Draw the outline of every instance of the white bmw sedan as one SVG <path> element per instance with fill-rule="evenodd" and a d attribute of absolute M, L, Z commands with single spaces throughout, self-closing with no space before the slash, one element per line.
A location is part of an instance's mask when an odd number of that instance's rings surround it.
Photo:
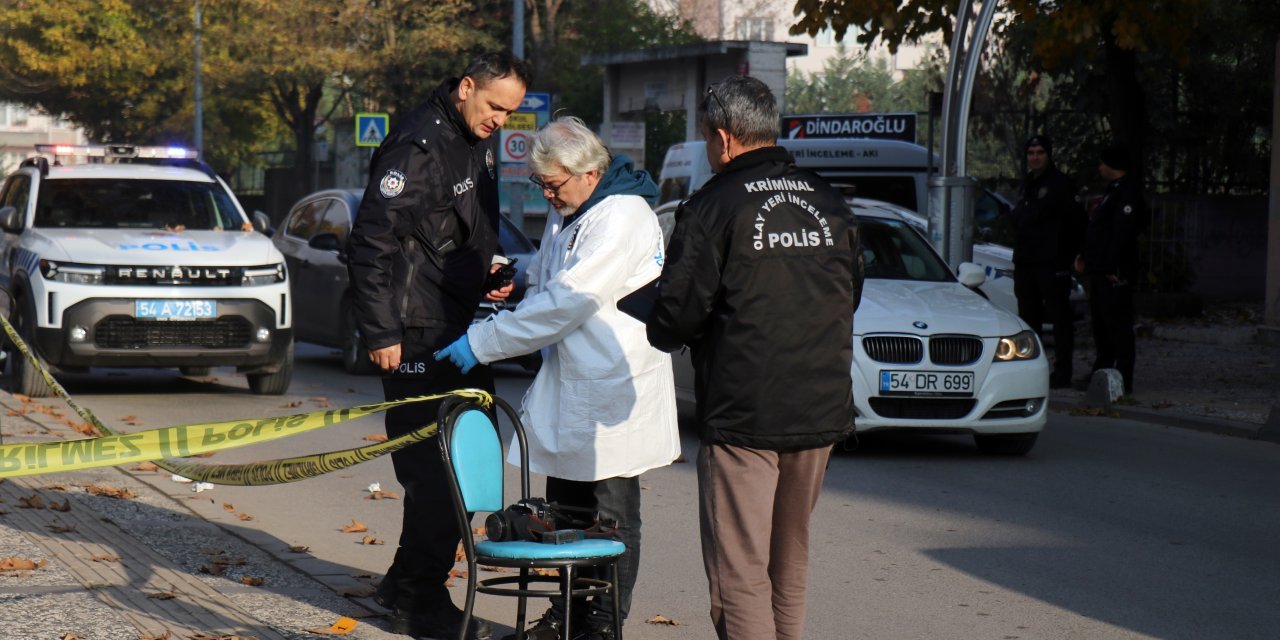
<path fill-rule="evenodd" d="M 1018 456 L 1030 451 L 1047 419 L 1049 365 L 1036 333 L 1015 315 L 992 305 L 978 289 L 986 279 L 981 266 L 961 264 L 958 279 L 920 233 L 906 220 L 879 202 L 855 199 L 850 203 L 858 217 L 865 267 L 865 280 L 861 303 L 854 318 L 852 379 L 858 432 L 905 429 L 972 434 L 982 452 Z M 677 395 L 683 412 L 693 413 L 693 373 L 687 352 L 675 357 Z M 671 216 L 671 208 L 664 207 L 659 216 Z"/>

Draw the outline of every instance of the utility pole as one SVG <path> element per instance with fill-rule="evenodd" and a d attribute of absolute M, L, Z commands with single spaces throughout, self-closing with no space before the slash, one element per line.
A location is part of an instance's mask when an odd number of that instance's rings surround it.
<path fill-rule="evenodd" d="M 1277 41 L 1275 58 L 1277 65 L 1273 82 L 1273 123 L 1269 199 L 1269 210 L 1267 268 L 1265 282 L 1264 307 L 1264 326 L 1259 329 L 1259 336 L 1263 341 L 1272 344 L 1280 344 L 1280 151 L 1280 110 L 1280 41 Z M 1278 415 L 1277 410 L 1273 409 L 1273 415 Z"/>
<path fill-rule="evenodd" d="M 203 152 L 203 133 L 202 73 L 201 64 L 201 12 L 199 0 L 194 0 L 194 133 L 193 137 L 194 147 L 199 151 Z"/>
<path fill-rule="evenodd" d="M 951 46 L 942 104 L 941 142 L 942 162 L 939 175 L 929 179 L 929 237 L 953 271 L 961 262 L 972 261 L 974 191 L 977 182 L 966 174 L 967 124 L 974 80 L 996 7 L 996 0 L 983 0 L 977 20 L 973 25 L 973 0 L 961 0 Z"/>

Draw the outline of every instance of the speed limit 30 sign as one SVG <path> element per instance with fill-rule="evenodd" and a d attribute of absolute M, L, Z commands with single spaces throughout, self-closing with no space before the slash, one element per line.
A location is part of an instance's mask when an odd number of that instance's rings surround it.
<path fill-rule="evenodd" d="M 532 142 L 532 132 L 520 130 L 503 130 L 501 134 L 501 147 L 500 158 L 501 162 L 520 163 L 527 162 Z"/>

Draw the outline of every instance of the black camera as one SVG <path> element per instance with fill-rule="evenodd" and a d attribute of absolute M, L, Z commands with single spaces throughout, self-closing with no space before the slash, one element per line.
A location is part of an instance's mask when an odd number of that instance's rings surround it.
<path fill-rule="evenodd" d="M 541 542 L 543 532 L 556 530 L 554 513 L 551 507 L 545 500 L 538 498 L 531 498 L 513 504 L 500 511 L 490 513 L 486 519 L 485 525 L 486 535 L 489 540 L 500 542 L 522 540 Z"/>
<path fill-rule="evenodd" d="M 483 290 L 487 292 L 500 289 L 512 283 L 517 272 L 515 265 L 519 258 L 511 258 L 509 263 L 503 265 L 496 271 L 488 275 L 484 284 Z"/>

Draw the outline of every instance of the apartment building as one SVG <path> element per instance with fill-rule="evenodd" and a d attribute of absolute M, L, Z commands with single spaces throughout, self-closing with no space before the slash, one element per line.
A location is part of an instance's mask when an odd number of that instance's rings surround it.
<path fill-rule="evenodd" d="M 0 176 L 6 175 L 15 169 L 23 159 L 33 154 L 35 144 L 86 144 L 88 140 L 83 131 L 70 123 L 25 106 L 0 102 Z"/>

